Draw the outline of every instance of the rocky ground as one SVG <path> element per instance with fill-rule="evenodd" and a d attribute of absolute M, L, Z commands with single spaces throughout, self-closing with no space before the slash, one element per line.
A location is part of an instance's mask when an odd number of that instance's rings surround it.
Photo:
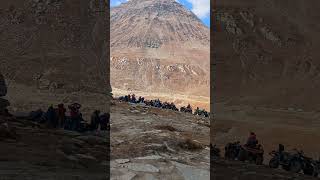
<path fill-rule="evenodd" d="M 106 159 L 107 151 L 107 133 L 102 133 L 98 134 L 92 133 L 80 134 L 76 132 L 61 130 L 48 129 L 45 126 L 34 123 L 23 118 L 21 119 L 0 117 L 1 127 L 0 140 L 0 179 L 17 180 L 28 179 L 32 180 L 55 179 L 72 179 L 76 180 L 81 179 L 91 180 L 106 179 L 106 169 L 108 164 Z"/>
<path fill-rule="evenodd" d="M 258 180 L 256 179 L 265 180 L 316 180 L 316 178 L 314 178 L 300 174 L 295 174 L 283 171 L 284 170 L 276 169 L 276 170 L 268 168 L 267 166 L 257 166 L 252 164 L 248 164 L 239 162 L 235 162 L 222 160 L 215 160 L 211 162 L 213 168 L 212 172 L 212 175 L 211 179 L 216 180 Z"/>
<path fill-rule="evenodd" d="M 209 128 L 208 119 L 197 118 L 194 116 L 168 110 L 160 110 L 155 108 L 116 102 L 111 108 L 111 116 L 112 120 L 111 131 L 111 171 L 112 179 L 190 179 L 209 179 L 210 174 L 209 169 L 210 165 L 209 144 Z"/>
<path fill-rule="evenodd" d="M 82 179 L 91 180 L 107 179 L 107 169 L 109 169 L 107 157 L 108 153 L 109 132 L 96 132 L 80 133 L 58 129 L 50 129 L 44 124 L 38 124 L 27 119 L 28 112 L 41 108 L 45 111 L 50 103 L 54 105 L 60 103 L 79 102 L 78 98 L 82 99 L 88 103 L 81 102 L 85 105 L 82 109 L 86 120 L 90 114 L 95 109 L 102 109 L 105 103 L 99 103 L 95 100 L 95 106 L 90 104 L 91 101 L 83 95 L 77 95 L 55 94 L 45 91 L 39 91 L 34 88 L 12 82 L 9 81 L 7 90 L 6 83 L 2 83 L 0 87 L 1 91 L 6 93 L 1 94 L 4 101 L 10 100 L 10 105 L 9 110 L 15 116 L 11 117 L 0 116 L 0 179 L 17 180 L 28 179 L 32 180 L 53 179 L 72 179 L 77 180 Z M 98 95 L 91 94 L 91 98 L 94 97 L 97 99 Z M 103 97 L 99 97 L 99 101 L 104 101 Z"/>
<path fill-rule="evenodd" d="M 206 180 L 210 179 L 223 180 L 253 180 L 257 179 L 266 180 L 272 179 L 281 180 L 293 179 L 300 180 L 313 178 L 299 174 L 289 173 L 279 169 L 275 170 L 269 168 L 265 165 L 259 166 L 234 161 L 228 161 L 221 159 L 211 159 L 212 172 L 209 171 L 209 136 L 210 131 L 208 125 L 208 120 L 178 112 L 173 112 L 169 110 L 161 110 L 154 108 L 128 104 L 115 101 L 111 107 L 111 116 L 112 120 L 111 131 L 111 179 L 130 179 L 134 180 L 139 179 L 167 179 Z M 224 144 L 230 139 L 224 140 Z"/>
<path fill-rule="evenodd" d="M 182 113 L 135 105 L 113 101 L 111 108 L 111 179 L 117 180 L 124 179 L 182 179 L 193 180 L 210 179 L 209 136 L 209 120 Z M 23 118 L 8 118 L 0 117 L 1 125 L 0 143 L 1 147 L 0 152 L 0 178 L 18 180 L 25 179 L 106 179 L 107 162 L 105 157 L 107 152 L 107 139 L 105 133 L 97 134 L 93 133 L 81 134 L 69 131 L 49 129 L 42 125 L 38 125 Z M 299 180 L 312 178 L 297 174 L 288 173 L 281 170 L 272 170 L 265 166 L 259 166 L 237 162 L 211 159 L 212 169 L 211 177 L 220 180 L 236 179 L 240 180 L 261 179 L 294 179 Z"/>

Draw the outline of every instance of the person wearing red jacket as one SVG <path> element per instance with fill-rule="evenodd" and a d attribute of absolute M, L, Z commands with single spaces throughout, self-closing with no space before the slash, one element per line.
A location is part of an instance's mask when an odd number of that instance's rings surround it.
<path fill-rule="evenodd" d="M 248 139 L 246 144 L 248 147 L 255 148 L 258 143 L 258 141 L 256 137 L 256 134 L 254 132 L 250 132 Z"/>
<path fill-rule="evenodd" d="M 71 130 L 75 130 L 74 131 L 78 130 L 80 123 L 80 117 L 81 119 L 80 115 L 79 110 L 81 107 L 81 105 L 77 103 L 73 103 L 75 104 L 69 105 L 70 112 L 71 126 Z"/>

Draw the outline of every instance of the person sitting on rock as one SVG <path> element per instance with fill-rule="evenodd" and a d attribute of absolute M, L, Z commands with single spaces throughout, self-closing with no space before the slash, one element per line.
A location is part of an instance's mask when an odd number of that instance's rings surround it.
<path fill-rule="evenodd" d="M 185 108 L 185 112 L 193 114 L 192 113 L 192 108 L 190 104 L 187 104 L 189 105 Z"/>
<path fill-rule="evenodd" d="M 131 102 L 131 96 L 132 95 L 128 94 L 128 101 L 126 102 Z"/>
<path fill-rule="evenodd" d="M 117 99 L 120 101 L 124 101 L 125 99 L 125 97 L 123 96 L 121 96 Z"/>
<path fill-rule="evenodd" d="M 129 101 L 129 97 L 127 95 L 124 97 L 124 101 L 127 102 Z"/>
<path fill-rule="evenodd" d="M 199 115 L 200 111 L 199 107 L 197 107 L 194 113 L 194 115 Z"/>
<path fill-rule="evenodd" d="M 136 103 L 136 98 L 134 93 L 131 98 L 131 103 Z"/>
<path fill-rule="evenodd" d="M 110 113 L 105 113 L 101 115 L 100 118 L 100 127 L 102 128 L 100 128 L 102 131 L 109 130 L 110 118 Z"/>
<path fill-rule="evenodd" d="M 204 115 L 205 117 L 209 117 L 209 113 L 206 111 L 205 110 Z"/>
<path fill-rule="evenodd" d="M 257 137 L 256 139 L 256 134 L 254 132 L 250 132 L 246 145 L 247 146 L 251 148 L 255 148 L 257 146 L 258 142 Z"/>
<path fill-rule="evenodd" d="M 97 130 L 100 122 L 100 111 L 98 110 L 96 110 L 92 113 L 91 118 L 91 123 L 90 121 L 91 129 L 92 131 Z"/>
<path fill-rule="evenodd" d="M 80 104 L 75 103 L 69 106 L 70 111 L 71 129 L 72 130 L 76 131 L 78 128 L 80 124 L 81 119 L 80 117 L 79 108 L 81 107 Z"/>

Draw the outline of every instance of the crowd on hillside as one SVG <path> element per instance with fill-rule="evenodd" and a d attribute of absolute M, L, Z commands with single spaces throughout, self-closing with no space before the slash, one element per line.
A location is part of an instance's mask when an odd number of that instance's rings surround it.
<path fill-rule="evenodd" d="M 180 108 L 180 111 L 173 102 L 163 102 L 158 99 L 152 100 L 147 100 L 143 97 L 139 96 L 138 98 L 134 95 L 136 94 L 127 94 L 129 95 L 121 96 L 117 99 L 123 102 L 127 102 L 137 104 L 145 104 L 146 106 L 150 106 L 158 108 L 166 109 L 170 109 L 170 110 L 183 112 L 192 114 L 205 117 L 209 117 L 209 112 L 203 109 L 201 110 L 198 106 L 194 111 L 189 103 L 186 107 L 184 106 Z"/>
<path fill-rule="evenodd" d="M 89 131 L 94 131 L 99 129 L 103 131 L 105 130 L 109 130 L 110 113 L 99 114 L 102 113 L 98 110 L 96 110 L 92 113 L 90 123 L 89 123 L 84 120 L 80 111 L 81 105 L 77 103 L 74 103 L 68 106 L 69 112 L 69 116 L 66 115 L 67 110 L 64 106 L 64 104 L 60 104 L 55 107 L 52 105 L 48 108 L 46 112 L 44 112 L 40 109 L 30 112 L 29 119 L 39 123 L 47 124 L 51 128 L 61 128 L 67 130 L 82 132 Z"/>

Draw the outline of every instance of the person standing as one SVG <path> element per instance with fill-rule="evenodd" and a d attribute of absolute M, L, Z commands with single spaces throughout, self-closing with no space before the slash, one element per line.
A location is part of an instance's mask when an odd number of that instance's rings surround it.
<path fill-rule="evenodd" d="M 65 109 L 64 104 L 59 104 L 58 107 L 58 127 L 63 128 L 65 125 L 66 121 L 66 117 L 65 112 L 66 114 L 66 107 Z"/>

